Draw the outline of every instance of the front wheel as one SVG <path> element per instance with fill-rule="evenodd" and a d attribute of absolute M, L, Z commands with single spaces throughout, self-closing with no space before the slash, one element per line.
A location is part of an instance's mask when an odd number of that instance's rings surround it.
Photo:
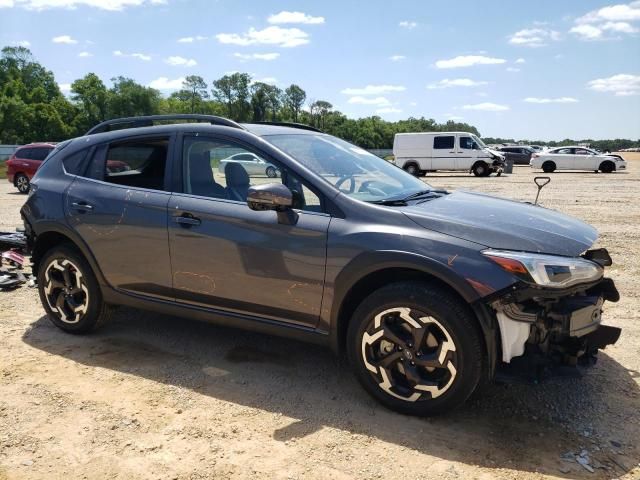
<path fill-rule="evenodd" d="M 277 171 L 275 167 L 271 166 L 268 166 L 266 170 L 266 176 L 270 178 L 276 178 L 277 176 Z"/>
<path fill-rule="evenodd" d="M 615 169 L 615 165 L 610 161 L 604 161 L 606 162 L 602 162 L 599 168 L 603 173 L 612 173 Z"/>
<path fill-rule="evenodd" d="M 480 177 L 486 176 L 490 175 L 490 171 L 488 165 L 484 162 L 478 162 L 472 167 L 472 171 L 475 176 Z"/>
<path fill-rule="evenodd" d="M 14 181 L 16 187 L 20 193 L 26 194 L 29 192 L 30 186 L 30 182 L 27 176 L 23 174 L 17 174 Z"/>
<path fill-rule="evenodd" d="M 382 404 L 393 410 L 407 414 L 425 416 L 443 413 L 464 403 L 478 385 L 482 373 L 483 353 L 479 328 L 472 314 L 462 301 L 440 286 L 421 282 L 399 282 L 384 287 L 374 292 L 362 302 L 355 312 L 348 329 L 347 346 L 350 361 L 360 382 L 367 391 Z"/>
<path fill-rule="evenodd" d="M 69 245 L 61 245 L 52 248 L 40 261 L 38 271 L 38 288 L 42 304 L 51 322 L 62 330 L 72 333 L 84 333 L 94 330 L 109 319 L 112 309 L 103 302 L 101 291 L 89 264 L 77 250 Z"/>

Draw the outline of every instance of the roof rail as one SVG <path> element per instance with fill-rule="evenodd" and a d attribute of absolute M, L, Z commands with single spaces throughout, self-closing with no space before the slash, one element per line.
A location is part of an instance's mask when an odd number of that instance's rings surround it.
<path fill-rule="evenodd" d="M 261 121 L 255 122 L 249 122 L 253 124 L 266 125 L 280 126 L 300 129 L 318 132 L 323 133 L 322 131 L 312 126 L 300 123 L 290 122 L 283 122 Z"/>
<path fill-rule="evenodd" d="M 154 122 L 180 120 L 192 120 L 205 123 L 209 123 L 213 125 L 221 125 L 246 130 L 241 125 L 231 120 L 221 117 L 211 115 L 193 114 L 170 114 L 166 115 L 157 115 L 130 117 L 113 119 L 105 121 L 91 128 L 85 135 L 90 135 L 114 130 L 113 126 L 120 125 L 131 125 L 124 128 L 138 128 L 142 127 L 153 126 Z"/>

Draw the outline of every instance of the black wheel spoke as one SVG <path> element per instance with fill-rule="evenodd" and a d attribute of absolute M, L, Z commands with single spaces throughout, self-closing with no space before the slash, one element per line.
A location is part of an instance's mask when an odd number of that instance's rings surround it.
<path fill-rule="evenodd" d="M 387 326 L 385 325 L 383 328 L 383 338 L 393 343 L 402 348 L 407 348 L 407 344 L 405 340 L 400 337 Z"/>
<path fill-rule="evenodd" d="M 375 365 L 384 368 L 388 368 L 399 361 L 403 356 L 402 352 L 394 352 L 385 356 L 376 362 Z"/>
<path fill-rule="evenodd" d="M 49 285 L 52 290 L 64 289 L 64 283 L 54 278 L 50 278 Z"/>
<path fill-rule="evenodd" d="M 73 285 L 72 281 L 71 280 L 71 276 L 70 272 L 68 268 L 65 268 L 62 272 L 63 277 L 64 279 L 65 285 L 69 287 L 69 286 Z"/>
<path fill-rule="evenodd" d="M 437 368 L 445 368 L 445 366 L 439 362 L 440 348 L 436 352 L 425 355 L 420 356 L 415 358 L 414 362 L 420 367 Z"/>
<path fill-rule="evenodd" d="M 55 304 L 59 311 L 64 311 L 65 303 L 65 296 L 63 291 L 60 291 L 57 295 Z"/>

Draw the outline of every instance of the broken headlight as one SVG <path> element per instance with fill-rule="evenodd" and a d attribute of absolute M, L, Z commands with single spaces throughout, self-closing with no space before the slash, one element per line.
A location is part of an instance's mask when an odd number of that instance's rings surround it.
<path fill-rule="evenodd" d="M 519 252 L 492 250 L 487 250 L 482 253 L 507 271 L 527 282 L 550 288 L 564 288 L 577 284 L 595 281 L 603 276 L 603 268 L 594 262 L 581 258 Z"/>

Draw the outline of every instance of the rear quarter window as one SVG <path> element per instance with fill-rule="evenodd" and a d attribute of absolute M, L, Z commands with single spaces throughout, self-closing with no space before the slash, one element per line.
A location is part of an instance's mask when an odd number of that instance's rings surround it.
<path fill-rule="evenodd" d="M 75 175 L 83 176 L 86 169 L 86 162 L 88 150 L 86 149 L 80 151 L 66 156 L 62 161 L 65 170 L 68 174 Z"/>

